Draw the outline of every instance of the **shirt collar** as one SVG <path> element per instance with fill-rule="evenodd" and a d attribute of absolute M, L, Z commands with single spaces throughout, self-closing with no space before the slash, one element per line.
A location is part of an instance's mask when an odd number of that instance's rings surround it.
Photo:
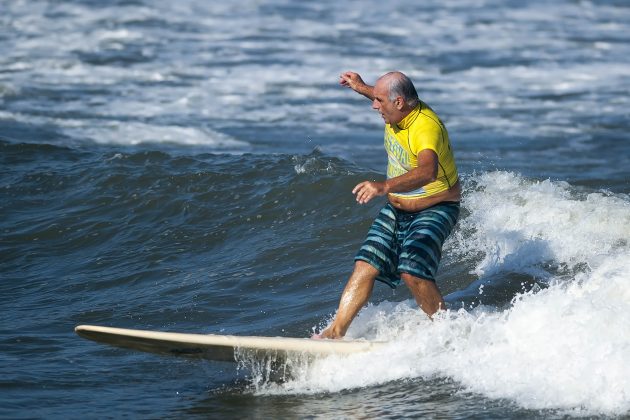
<path fill-rule="evenodd" d="M 393 125 L 400 130 L 405 130 L 409 128 L 415 120 L 420 112 L 421 112 L 421 102 L 419 102 L 419 104 L 406 116 L 397 124 Z"/>

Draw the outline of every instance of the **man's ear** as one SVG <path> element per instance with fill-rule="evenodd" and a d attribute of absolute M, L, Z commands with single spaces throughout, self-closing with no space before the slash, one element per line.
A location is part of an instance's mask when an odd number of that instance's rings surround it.
<path fill-rule="evenodd" d="M 396 98 L 395 105 L 398 110 L 402 110 L 402 109 L 404 106 L 404 101 L 402 97 L 400 96 L 399 96 Z"/>

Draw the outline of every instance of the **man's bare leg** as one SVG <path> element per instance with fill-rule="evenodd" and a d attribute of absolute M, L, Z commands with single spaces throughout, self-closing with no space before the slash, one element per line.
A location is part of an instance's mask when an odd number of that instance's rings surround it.
<path fill-rule="evenodd" d="M 355 316 L 356 316 L 363 306 L 365 306 L 372 292 L 375 280 L 379 272 L 375 267 L 363 261 L 356 261 L 353 272 L 348 281 L 342 294 L 334 321 L 328 328 L 321 333 L 321 338 L 342 338 L 345 334 Z"/>
<path fill-rule="evenodd" d="M 437 311 L 446 309 L 446 306 L 442 296 L 435 282 L 428 280 L 416 277 L 406 273 L 402 273 L 401 277 L 411 292 L 420 308 L 431 318 Z"/>

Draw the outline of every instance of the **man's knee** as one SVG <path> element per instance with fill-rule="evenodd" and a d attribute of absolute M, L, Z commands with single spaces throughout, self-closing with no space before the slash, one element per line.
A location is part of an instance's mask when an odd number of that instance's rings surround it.
<path fill-rule="evenodd" d="M 408 287 L 419 288 L 423 289 L 429 287 L 427 288 L 432 288 L 436 287 L 435 282 L 431 280 L 426 279 L 414 276 L 408 273 L 402 273 L 401 278 L 405 283 Z"/>

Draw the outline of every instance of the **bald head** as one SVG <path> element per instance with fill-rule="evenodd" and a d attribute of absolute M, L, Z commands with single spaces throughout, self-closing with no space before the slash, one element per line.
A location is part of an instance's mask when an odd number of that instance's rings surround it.
<path fill-rule="evenodd" d="M 396 71 L 387 73 L 380 77 L 377 82 L 381 82 L 387 87 L 389 100 L 393 101 L 398 97 L 402 97 L 406 105 L 414 109 L 419 102 L 419 100 L 417 92 L 411 80 L 406 75 L 401 72 Z"/>

